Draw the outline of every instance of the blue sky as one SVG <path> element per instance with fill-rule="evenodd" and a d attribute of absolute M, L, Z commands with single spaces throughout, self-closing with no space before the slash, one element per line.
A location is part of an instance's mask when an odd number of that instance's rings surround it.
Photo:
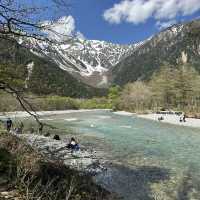
<path fill-rule="evenodd" d="M 147 24 L 143 24 L 135 25 L 128 23 L 124 22 L 120 24 L 111 24 L 105 20 L 104 21 L 103 15 L 104 11 L 112 6 L 117 0 L 85 0 L 81 2 L 77 0 L 71 9 L 70 13 L 74 18 L 76 23 L 76 27 L 86 38 L 91 39 L 103 40 L 115 43 L 126 44 L 131 43 L 142 40 L 148 37 L 157 31 L 156 27 L 152 26 L 151 20 Z"/>
<path fill-rule="evenodd" d="M 127 44 L 137 42 L 145 39 L 161 30 L 156 24 L 158 20 L 156 20 L 151 16 L 144 21 L 145 22 L 140 22 L 136 24 L 132 22 L 127 22 L 126 20 L 122 20 L 121 23 L 112 23 L 107 20 L 107 21 L 102 17 L 105 11 L 111 8 L 116 4 L 120 5 L 124 1 L 120 0 L 76 0 L 72 2 L 72 7 L 68 13 L 73 16 L 75 20 L 76 25 L 76 29 L 80 31 L 87 39 L 95 39 L 109 41 L 114 43 Z M 177 16 L 171 18 L 164 21 L 165 23 L 170 21 L 173 23 L 184 21 L 188 21 L 192 19 L 200 16 L 200 0 L 196 0 L 197 4 L 199 5 L 199 9 L 195 12 L 191 12 L 191 14 L 185 14 L 178 13 Z M 193 4 L 192 0 L 181 0 L 182 2 L 185 1 L 190 2 L 190 4 Z M 196 7 L 195 3 L 193 6 Z"/>
<path fill-rule="evenodd" d="M 71 16 L 67 19 L 69 23 L 69 29 L 68 34 L 71 31 L 78 31 L 82 33 L 86 39 L 105 40 L 113 43 L 126 44 L 134 43 L 146 39 L 152 35 L 172 24 L 185 21 L 189 21 L 200 16 L 200 0 L 71 0 L 71 7 L 68 11 L 58 12 L 57 14 L 57 18 L 64 16 Z M 37 0 L 39 1 L 27 0 L 30 2 L 43 2 L 49 2 L 52 0 Z M 45 16 L 47 20 L 52 17 L 50 12 Z"/>

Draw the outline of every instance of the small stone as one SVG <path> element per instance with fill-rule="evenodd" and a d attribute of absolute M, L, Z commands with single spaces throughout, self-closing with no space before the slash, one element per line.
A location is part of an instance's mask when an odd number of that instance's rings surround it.
<path fill-rule="evenodd" d="M 9 193 L 5 191 L 6 192 L 1 192 L 1 195 L 5 196 L 9 194 Z"/>

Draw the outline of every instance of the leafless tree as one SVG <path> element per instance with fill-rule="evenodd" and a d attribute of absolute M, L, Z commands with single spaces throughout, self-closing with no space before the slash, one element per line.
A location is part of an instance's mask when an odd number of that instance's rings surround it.
<path fill-rule="evenodd" d="M 56 19 L 58 10 L 61 12 L 66 14 L 70 6 L 69 0 L 46 0 L 46 5 L 40 5 L 36 3 L 32 5 L 31 1 L 11 0 L 0 0 L 0 38 L 8 40 L 14 40 L 19 41 L 19 38 L 24 38 L 22 39 L 30 38 L 47 42 L 57 42 L 48 38 L 44 31 L 52 32 L 55 34 L 60 34 L 53 31 L 51 26 L 51 22 L 47 23 L 43 23 L 45 13 L 52 12 L 50 17 Z M 39 124 L 39 127 L 43 127 L 43 125 L 40 121 L 37 115 L 32 106 L 27 99 L 23 97 L 23 91 L 15 89 L 11 84 L 3 79 L 2 80 L 0 75 L 0 89 L 8 93 L 13 95 L 18 101 L 23 109 L 36 119 Z M 74 36 L 67 36 L 67 42 L 71 42 Z"/>
<path fill-rule="evenodd" d="M 44 19 L 41 13 L 52 12 L 52 6 L 54 10 L 59 8 L 66 11 L 69 7 L 70 5 L 67 0 L 50 0 L 46 1 L 47 5 L 31 5 L 30 0 L 29 2 L 28 0 L 26 4 L 23 4 L 27 1 L 24 1 L 20 2 L 20 0 L 0 0 L 0 31 L 1 37 L 4 36 L 13 38 L 14 36 L 19 37 L 29 37 L 41 40 L 47 39 L 44 33 L 43 32 L 45 29 L 49 31 L 53 31 L 54 30 L 50 30 L 50 24 L 46 25 L 42 23 Z"/>

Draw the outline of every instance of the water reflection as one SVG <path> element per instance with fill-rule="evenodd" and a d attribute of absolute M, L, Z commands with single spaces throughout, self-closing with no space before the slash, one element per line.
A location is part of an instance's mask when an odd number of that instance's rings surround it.
<path fill-rule="evenodd" d="M 157 183 L 161 181 L 164 181 L 169 179 L 169 172 L 167 169 L 163 168 L 146 166 L 142 166 L 138 168 L 134 169 L 131 169 L 127 167 L 120 165 L 115 165 L 110 168 L 105 173 L 100 175 L 96 177 L 97 181 L 105 187 L 112 191 L 119 193 L 124 199 L 129 200 L 152 200 L 154 199 L 152 195 L 150 185 L 153 183 Z"/>

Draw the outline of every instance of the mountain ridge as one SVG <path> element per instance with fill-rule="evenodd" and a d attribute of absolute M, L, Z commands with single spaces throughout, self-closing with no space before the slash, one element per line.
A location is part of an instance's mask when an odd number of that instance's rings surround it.
<path fill-rule="evenodd" d="M 49 94 L 55 95 L 66 96 L 78 98 L 88 98 L 94 96 L 101 96 L 106 94 L 106 90 L 102 89 L 97 89 L 81 82 L 76 79 L 70 74 L 66 71 L 64 71 L 58 67 L 55 63 L 50 61 L 47 57 L 41 57 L 32 53 L 30 50 L 19 44 L 14 40 L 9 40 L 1 38 L 0 41 L 0 64 L 5 64 L 15 66 L 19 65 L 24 68 L 21 70 L 26 72 L 24 75 L 23 79 L 25 79 L 25 83 L 24 87 L 27 92 L 32 92 L 38 95 L 51 95 Z"/>
<path fill-rule="evenodd" d="M 153 73 L 159 69 L 165 63 L 175 66 L 182 64 L 188 64 L 200 71 L 200 19 L 187 23 L 174 25 L 145 40 L 135 44 L 129 45 L 122 45 L 109 43 L 104 41 L 92 40 L 82 40 L 74 39 L 72 43 L 50 44 L 44 41 L 37 41 L 33 39 L 23 40 L 19 40 L 18 45 L 13 45 L 7 41 L 1 42 L 1 48 L 0 53 L 1 63 L 12 62 L 15 64 L 21 64 L 25 66 L 29 72 L 27 76 L 27 88 L 42 95 L 43 89 L 45 94 L 55 94 L 76 97 L 85 97 L 96 96 L 105 94 L 106 88 L 112 85 L 118 85 L 122 86 L 129 82 L 133 82 L 137 80 L 149 80 Z M 32 69 L 28 65 L 34 60 Z"/>
<path fill-rule="evenodd" d="M 187 45 L 183 46 L 178 42 L 181 41 L 185 44 L 187 43 L 186 38 L 187 27 L 191 24 L 200 20 L 193 20 L 192 22 L 181 24 L 177 24 L 167 28 L 141 42 L 129 45 L 125 45 L 113 44 L 108 42 L 96 40 L 79 40 L 75 39 L 71 44 L 51 45 L 45 44 L 44 45 L 37 41 L 33 51 L 37 52 L 38 50 L 58 65 L 61 69 L 65 70 L 78 80 L 86 84 L 99 88 L 106 88 L 113 84 L 117 84 L 122 85 L 128 82 L 140 79 L 145 79 L 149 76 L 161 65 L 167 62 L 171 64 L 177 65 L 177 61 L 187 48 Z M 142 65 L 141 69 L 137 68 L 137 63 Z M 168 53 L 163 50 L 166 46 Z M 175 52 L 174 51 L 177 47 L 181 48 Z M 160 49 L 165 57 L 160 54 Z M 169 51 L 173 51 L 176 56 L 175 56 Z M 188 45 L 192 45 L 191 41 Z M 136 64 L 134 60 L 138 60 Z M 175 42 L 178 46 L 176 47 Z"/>
<path fill-rule="evenodd" d="M 123 59 L 128 56 L 134 51 L 146 42 L 147 40 L 135 44 L 129 45 L 125 45 L 113 44 L 108 42 L 96 40 L 79 40 L 75 39 L 69 44 L 61 43 L 52 45 L 47 42 L 43 41 L 39 41 L 32 39 L 28 39 L 30 40 L 24 42 L 27 47 L 31 49 L 32 52 L 40 56 L 47 57 L 57 64 L 60 68 L 67 71 L 73 76 L 86 84 L 96 87 L 108 87 L 110 84 L 110 80 L 108 71 L 117 64 Z"/>
<path fill-rule="evenodd" d="M 155 35 L 142 46 L 135 51 L 129 56 L 124 59 L 113 68 L 111 72 L 110 72 L 113 76 L 112 82 L 116 84 L 123 85 L 129 82 L 133 82 L 137 80 L 148 80 L 154 72 L 166 63 L 176 66 L 180 64 L 189 64 L 194 67 L 200 72 L 200 20 L 194 20 L 188 23 L 182 24 L 177 24 L 170 27 L 166 29 Z"/>

